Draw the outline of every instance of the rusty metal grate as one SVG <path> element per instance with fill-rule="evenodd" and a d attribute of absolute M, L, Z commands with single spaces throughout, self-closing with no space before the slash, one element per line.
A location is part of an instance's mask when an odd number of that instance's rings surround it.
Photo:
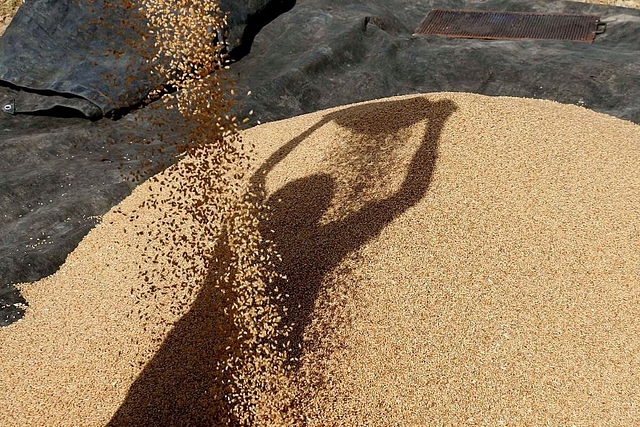
<path fill-rule="evenodd" d="M 605 24 L 600 22 L 600 17 L 596 15 L 586 15 L 539 13 L 505 12 L 441 9 L 434 9 L 428 14 L 413 34 L 420 35 L 438 35 L 451 37 L 495 39 L 546 39 L 579 41 L 592 43 L 596 35 L 604 32 Z"/>

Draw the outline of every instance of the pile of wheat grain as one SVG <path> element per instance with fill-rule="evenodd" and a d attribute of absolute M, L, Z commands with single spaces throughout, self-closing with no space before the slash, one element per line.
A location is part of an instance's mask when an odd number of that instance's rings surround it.
<path fill-rule="evenodd" d="M 248 173 L 255 185 L 264 185 L 262 197 L 272 214 L 261 218 L 238 214 L 204 280 L 206 258 L 191 238 L 201 226 L 187 211 L 173 209 L 183 187 L 198 188 L 197 162 L 207 162 L 205 155 L 179 164 L 140 186 L 93 229 L 54 276 L 22 287 L 30 305 L 24 320 L 0 331 L 0 359 L 7 375 L 0 377 L 0 404 L 10 409 L 0 415 L 3 424 L 40 425 L 235 425 L 244 423 L 254 425 L 538 425 L 543 424 L 632 425 L 638 417 L 640 331 L 638 173 L 640 129 L 637 125 L 574 106 L 542 101 L 447 93 L 395 98 L 320 112 L 254 128 L 242 133 L 243 142 L 258 145 Z M 248 253 L 259 254 L 256 229 L 274 243 L 282 259 L 270 259 L 272 282 L 244 281 L 257 265 Z M 260 331 L 270 344 L 253 346 L 254 331 Z M 280 337 L 295 343 L 285 355 Z M 176 234 L 175 223 L 186 228 Z"/>

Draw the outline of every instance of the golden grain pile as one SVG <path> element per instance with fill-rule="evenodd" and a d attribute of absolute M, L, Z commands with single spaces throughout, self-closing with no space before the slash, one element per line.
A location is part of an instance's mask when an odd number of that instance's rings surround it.
<path fill-rule="evenodd" d="M 13 16 L 17 10 L 19 6 L 23 3 L 23 0 L 3 0 L 0 4 L 0 17 Z"/>
<path fill-rule="evenodd" d="M 3 0 L 0 4 L 0 36 L 3 34 L 7 27 L 10 23 L 18 8 L 22 4 L 22 0 Z"/>
<path fill-rule="evenodd" d="M 631 8 L 640 8 L 640 0 L 575 0 L 577 1 L 587 3 L 602 4 L 611 6 L 615 6 Z"/>
<path fill-rule="evenodd" d="M 199 228 L 189 213 L 173 209 L 171 197 L 162 208 L 149 202 L 162 199 L 157 182 L 177 183 L 170 188 L 193 187 L 196 177 L 175 166 L 162 173 L 163 179 L 143 183 L 87 235 L 54 276 L 20 287 L 30 304 L 23 321 L 0 330 L 1 389 L 12 392 L 0 394 L 0 424 L 34 426 L 237 425 L 231 410 L 247 406 L 248 424 L 329 426 L 333 425 L 634 425 L 640 414 L 636 403 L 640 398 L 640 263 L 639 126 L 574 106 L 545 101 L 450 93 L 399 97 L 333 109 L 256 127 L 242 133 L 244 142 L 258 144 L 250 175 L 264 188 L 272 213 L 258 225 L 263 234 L 274 240 L 283 258 L 275 263 L 281 293 L 293 296 L 272 302 L 287 307 L 284 324 L 296 321 L 287 338 L 304 345 L 283 375 L 242 376 L 244 362 L 252 359 L 239 353 L 238 296 L 243 293 L 219 280 L 199 280 L 191 274 L 203 260 L 198 246 L 174 236 L 176 223 Z M 290 407 L 243 405 L 237 394 L 278 405 L 281 391 L 295 396 Z M 210 274 L 217 277 L 232 269 L 234 251 L 224 251 Z M 260 311 L 247 303 L 249 320 Z M 149 231 L 167 239 L 149 239 Z"/>

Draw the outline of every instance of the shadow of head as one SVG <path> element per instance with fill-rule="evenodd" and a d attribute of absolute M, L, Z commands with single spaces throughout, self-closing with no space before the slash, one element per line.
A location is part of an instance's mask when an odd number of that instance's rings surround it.
<path fill-rule="evenodd" d="M 321 173 L 305 177 L 288 183 L 271 195 L 269 202 L 271 209 L 271 219 L 279 229 L 306 229 L 318 223 L 330 204 L 334 193 L 335 181 L 329 174 Z"/>

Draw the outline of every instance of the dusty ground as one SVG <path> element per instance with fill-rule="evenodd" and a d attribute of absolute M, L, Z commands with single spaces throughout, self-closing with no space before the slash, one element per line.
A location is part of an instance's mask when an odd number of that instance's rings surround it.
<path fill-rule="evenodd" d="M 560 425 L 605 426 L 636 425 L 640 417 L 640 305 L 639 162 L 640 126 L 574 106 L 544 101 L 445 93 L 397 98 L 311 114 L 249 129 L 243 139 L 258 146 L 254 183 L 265 186 L 273 217 L 259 226 L 276 244 L 284 259 L 278 268 L 290 278 L 280 285 L 289 311 L 287 322 L 296 322 L 289 339 L 302 346 L 291 387 L 298 397 L 294 410 L 305 417 L 307 425 Z M 207 408 L 207 383 L 219 343 L 230 342 L 220 325 L 225 313 L 203 323 L 217 303 L 209 297 L 183 295 L 188 277 L 168 277 L 153 284 L 161 290 L 150 296 L 136 291 L 147 287 L 139 268 L 149 242 L 137 232 L 158 212 L 136 208 L 153 193 L 146 183 L 104 217 L 54 276 L 22 287 L 30 306 L 24 320 L 0 331 L 1 389 L 12 392 L 0 394 L 0 424 L 34 426 L 105 425 L 118 409 L 130 419 L 157 419 L 161 425 L 186 425 L 196 408 Z M 140 304 L 160 309 L 144 319 L 130 316 Z M 174 322 L 188 311 L 171 332 L 152 328 L 158 320 Z M 174 312 L 172 300 L 192 304 Z M 162 246 L 167 254 L 183 250 L 170 245 Z M 114 422 L 110 425 L 144 425 L 134 423 Z M 261 387 L 244 391 L 259 395 Z"/>

